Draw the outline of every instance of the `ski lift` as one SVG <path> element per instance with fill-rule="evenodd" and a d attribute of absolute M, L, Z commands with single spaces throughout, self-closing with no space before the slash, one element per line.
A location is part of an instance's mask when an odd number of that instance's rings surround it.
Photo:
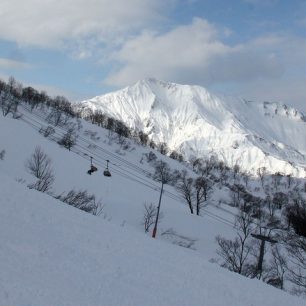
<path fill-rule="evenodd" d="M 97 167 L 94 166 L 92 162 L 92 159 L 94 158 L 90 157 L 90 168 L 87 172 L 90 176 L 92 173 L 97 171 L 98 170 Z"/>
<path fill-rule="evenodd" d="M 110 177 L 111 177 L 111 174 L 108 167 L 109 160 L 106 160 L 107 164 L 106 168 L 103 173 L 105 175 L 103 176 Z"/>

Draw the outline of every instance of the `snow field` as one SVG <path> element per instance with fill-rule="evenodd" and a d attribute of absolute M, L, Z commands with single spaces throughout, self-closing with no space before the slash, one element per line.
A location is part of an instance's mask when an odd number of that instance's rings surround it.
<path fill-rule="evenodd" d="M 102 175 L 103 165 L 102 160 L 108 158 L 96 149 L 91 151 L 98 154 L 100 159 L 99 171 L 91 176 L 86 173 L 89 166 L 88 159 L 62 148 L 42 136 L 32 127 L 21 120 L 16 120 L 1 117 L 0 126 L 1 150 L 6 149 L 5 159 L 0 162 L 0 221 L 0 306 L 79 305 L 205 305 L 209 306 L 220 305 L 301 305 L 302 301 L 261 282 L 244 278 L 209 263 L 208 260 L 215 256 L 215 235 L 230 237 L 235 233 L 229 224 L 221 222 L 206 214 L 200 217 L 190 215 L 185 203 L 164 195 L 162 202 L 162 210 L 165 216 L 159 227 L 157 239 L 153 240 L 144 231 L 141 224 L 144 202 L 156 204 L 159 196 L 158 192 L 114 172 L 110 180 Z M 92 216 L 62 203 L 45 194 L 38 193 L 25 187 L 35 179 L 27 173 L 24 164 L 38 144 L 52 160 L 56 178 L 53 192 L 57 194 L 72 189 L 85 189 L 102 199 L 105 206 L 103 213 L 100 217 Z M 170 228 L 182 235 L 196 240 L 194 247 L 196 251 L 172 245 L 160 233 Z M 121 157 L 152 172 L 152 167 L 144 163 L 139 163 L 144 153 L 148 153 L 148 149 L 136 145 L 132 151 L 120 151 Z M 83 122 L 82 136 L 86 129 L 97 131 L 100 138 L 96 144 L 113 152 L 118 152 L 119 147 L 116 143 L 108 144 L 107 131 Z M 208 207 L 207 210 L 233 222 L 233 216 L 213 207 Z M 184 167 L 174 161 L 167 159 L 172 168 Z M 124 174 L 127 170 L 124 164 L 114 161 Z M 168 191 L 175 192 L 172 187 L 167 186 Z M 158 154 L 158 158 L 166 158 Z"/>

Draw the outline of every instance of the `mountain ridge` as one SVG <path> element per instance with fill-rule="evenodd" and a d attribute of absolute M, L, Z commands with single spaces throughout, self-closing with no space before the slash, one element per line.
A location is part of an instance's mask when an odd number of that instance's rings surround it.
<path fill-rule="evenodd" d="M 300 177 L 304 176 L 304 168 L 306 164 L 306 145 L 304 140 L 306 136 L 306 118 L 304 114 L 292 107 L 274 102 L 251 102 L 237 97 L 213 94 L 199 85 L 184 85 L 147 78 L 121 90 L 80 102 L 77 107 L 83 109 L 99 110 L 116 119 L 122 121 L 132 129 L 140 130 L 148 134 L 151 139 L 157 143 L 166 142 L 171 150 L 175 150 L 184 155 L 186 159 L 214 154 L 230 166 L 237 164 L 244 170 L 255 174 L 258 168 L 266 167 L 269 172 L 280 172 Z"/>

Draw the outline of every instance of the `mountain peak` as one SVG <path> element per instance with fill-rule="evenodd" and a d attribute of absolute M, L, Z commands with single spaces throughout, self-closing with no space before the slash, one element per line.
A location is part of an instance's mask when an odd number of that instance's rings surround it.
<path fill-rule="evenodd" d="M 255 173 L 259 167 L 265 167 L 272 172 L 290 173 L 299 176 L 303 176 L 306 163 L 305 124 L 305 116 L 293 108 L 276 103 L 250 103 L 240 98 L 213 94 L 204 88 L 199 86 L 184 85 L 163 81 L 153 78 L 146 78 L 122 90 L 82 102 L 81 106 L 96 110 L 98 109 L 110 116 L 122 121 L 133 129 L 145 131 L 154 142 L 166 142 L 171 150 L 175 150 L 184 155 L 187 160 L 193 156 L 200 157 L 215 154 L 230 166 L 237 164 L 243 169 Z"/>
<path fill-rule="evenodd" d="M 133 86 L 128 87 L 128 88 L 136 86 L 137 87 L 143 88 L 146 87 L 150 88 L 153 93 L 157 92 L 155 93 L 159 94 L 161 90 L 162 91 L 174 90 L 181 86 L 185 86 L 184 85 L 180 85 L 172 82 L 165 81 L 150 77 L 151 78 L 146 78 L 139 81 Z"/>
<path fill-rule="evenodd" d="M 137 82 L 138 83 L 145 83 L 150 85 L 154 85 L 166 87 L 170 85 L 178 85 L 176 84 L 175 83 L 162 80 L 152 77 L 149 77 L 144 79 L 143 79 Z"/>

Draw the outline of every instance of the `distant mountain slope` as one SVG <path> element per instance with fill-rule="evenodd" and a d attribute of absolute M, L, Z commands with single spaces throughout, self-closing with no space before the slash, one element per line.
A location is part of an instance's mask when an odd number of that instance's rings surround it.
<path fill-rule="evenodd" d="M 265 167 L 271 172 L 281 172 L 301 177 L 305 174 L 304 168 L 306 164 L 306 116 L 294 108 L 276 103 L 265 102 L 261 103 L 248 102 L 240 98 L 216 95 L 199 86 L 182 85 L 150 79 L 146 79 L 138 82 L 134 85 L 115 92 L 100 96 L 82 102 L 77 106 L 85 109 L 100 110 L 113 117 L 124 122 L 130 127 L 146 132 L 156 142 L 166 142 L 170 149 L 178 151 L 188 158 L 195 156 L 200 157 L 209 154 L 215 154 L 231 166 L 238 164 L 243 169 L 255 173 L 259 167 Z"/>

